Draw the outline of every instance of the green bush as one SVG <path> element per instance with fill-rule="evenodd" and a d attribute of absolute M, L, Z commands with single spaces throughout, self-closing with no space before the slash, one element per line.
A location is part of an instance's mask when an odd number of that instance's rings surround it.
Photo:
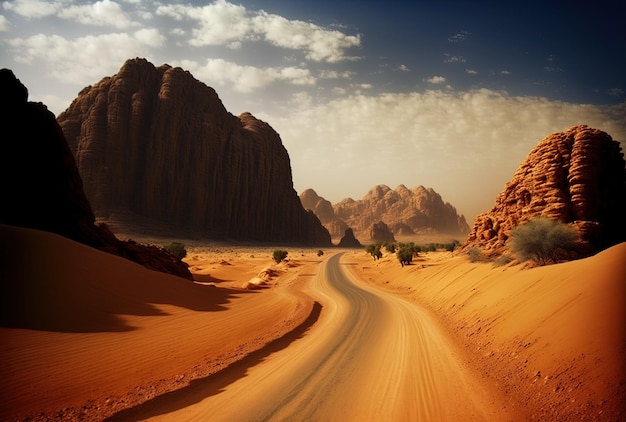
<path fill-rule="evenodd" d="M 403 268 L 406 264 L 407 265 L 411 264 L 413 258 L 414 252 L 413 248 L 407 247 L 402 247 L 404 248 L 400 248 L 397 252 L 396 255 L 402 266 Z"/>
<path fill-rule="evenodd" d="M 164 246 L 164 249 L 179 260 L 182 260 L 187 254 L 184 244 L 183 244 L 179 242 L 174 242 Z"/>
<path fill-rule="evenodd" d="M 381 244 L 370 244 L 366 249 L 367 253 L 370 254 L 373 258 L 375 260 L 382 258 Z"/>
<path fill-rule="evenodd" d="M 282 261 L 287 257 L 288 253 L 287 251 L 278 249 L 273 251 L 273 259 L 276 263 L 280 263 Z"/>
<path fill-rule="evenodd" d="M 542 265 L 551 262 L 555 263 L 566 256 L 577 247 L 578 232 L 570 226 L 562 222 L 553 220 L 543 217 L 538 217 L 530 220 L 514 228 L 508 241 L 510 249 L 517 257 L 521 261 L 533 260 Z"/>

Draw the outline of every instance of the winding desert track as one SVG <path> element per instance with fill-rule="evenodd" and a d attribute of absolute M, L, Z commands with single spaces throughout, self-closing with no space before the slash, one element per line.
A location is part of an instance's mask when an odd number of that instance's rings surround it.
<path fill-rule="evenodd" d="M 369 286 L 356 278 L 349 270 L 350 263 L 341 253 L 332 256 L 319 267 L 319 272 L 304 290 L 323 306 L 319 319 L 306 335 L 292 342 L 288 347 L 266 356 L 232 382 L 226 383 L 218 377 L 157 398 L 113 418 L 136 420 L 238 421 L 275 420 L 340 420 L 345 421 L 384 420 L 397 421 L 478 420 L 501 419 L 506 415 L 498 414 L 497 402 L 458 362 L 454 347 L 427 313 L 404 299 Z"/>

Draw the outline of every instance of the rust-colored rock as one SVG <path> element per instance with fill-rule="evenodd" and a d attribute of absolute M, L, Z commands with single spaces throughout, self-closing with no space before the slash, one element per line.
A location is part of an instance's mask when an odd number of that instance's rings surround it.
<path fill-rule="evenodd" d="M 0 190 L 3 205 L 0 209 L 0 223 L 52 232 L 98 249 L 130 259 L 151 269 L 169 273 L 192 280 L 186 264 L 176 259 L 164 250 L 153 246 L 140 245 L 132 241 L 120 241 L 103 225 L 96 225 L 93 211 L 85 196 L 82 183 L 72 154 L 54 115 L 42 103 L 27 102 L 27 90 L 9 69 L 1 69 L 0 74 L 0 88 L 7 96 L 2 98 L 0 114 L 2 121 L 1 125 L 6 134 L 10 134 L 3 146 L 0 165 Z"/>
<path fill-rule="evenodd" d="M 189 72 L 166 65 L 156 67 L 142 58 L 127 61 L 118 73 L 82 90 L 69 108 L 57 118 L 74 154 L 85 186 L 85 192 L 98 219 L 112 225 L 121 223 L 143 232 L 166 231 L 176 235 L 212 238 L 288 242 L 329 245 L 330 237 L 314 215 L 304 210 L 293 187 L 289 157 L 278 134 L 267 124 L 246 113 L 236 117 L 226 110 L 214 90 L 194 78 Z"/>
<path fill-rule="evenodd" d="M 543 139 L 527 156 L 497 198 L 491 210 L 478 216 L 465 246 L 477 246 L 489 254 L 498 254 L 503 252 L 512 228 L 533 217 L 542 216 L 568 223 L 578 229 L 582 241 L 589 246 L 589 252 L 626 240 L 626 174 L 624 159 L 620 144 L 603 131 L 582 125 L 572 127 L 565 132 L 552 134 Z"/>
<path fill-rule="evenodd" d="M 330 233 L 332 237 L 342 236 L 346 228 L 352 227 L 357 237 L 367 238 L 371 225 L 379 221 L 384 221 L 394 235 L 409 235 L 425 232 L 434 232 L 464 236 L 470 231 L 463 215 L 458 215 L 456 209 L 448 203 L 443 201 L 440 195 L 431 188 L 420 186 L 410 189 L 402 185 L 393 190 L 384 184 L 373 187 L 361 200 L 356 201 L 351 198 L 347 198 L 332 206 L 332 212 L 328 201 L 316 194 L 311 188 L 301 193 L 300 198 L 305 208 L 313 210 Z"/>

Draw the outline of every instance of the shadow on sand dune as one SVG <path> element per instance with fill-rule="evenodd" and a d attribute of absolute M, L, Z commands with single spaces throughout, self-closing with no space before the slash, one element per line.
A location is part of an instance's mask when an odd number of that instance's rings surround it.
<path fill-rule="evenodd" d="M 236 295 L 249 294 L 253 292 L 199 285 L 178 277 L 150 270 L 125 259 L 85 246 L 54 234 L 28 229 L 0 225 L 0 280 L 0 326 L 4 327 L 63 332 L 114 332 L 134 330 L 123 320 L 123 315 L 154 316 L 167 314 L 155 305 L 167 304 L 198 311 L 220 311 Z"/>
<path fill-rule="evenodd" d="M 320 303 L 314 301 L 312 311 L 304 322 L 285 335 L 269 343 L 262 348 L 249 354 L 241 360 L 216 373 L 206 377 L 193 380 L 185 387 L 155 397 L 137 406 L 120 411 L 105 420 L 109 422 L 135 420 L 143 420 L 187 407 L 199 402 L 208 397 L 218 394 L 226 389 L 226 387 L 235 381 L 247 375 L 248 370 L 261 362 L 270 355 L 285 348 L 295 341 L 303 336 L 306 332 L 319 318 L 322 308 Z"/>

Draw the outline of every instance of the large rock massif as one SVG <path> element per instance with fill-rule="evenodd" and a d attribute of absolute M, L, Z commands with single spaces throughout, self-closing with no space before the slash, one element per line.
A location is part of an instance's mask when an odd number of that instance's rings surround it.
<path fill-rule="evenodd" d="M 164 230 L 179 235 L 223 239 L 269 241 L 329 245 L 330 237 L 317 218 L 303 208 L 293 187 L 289 156 L 278 134 L 266 123 L 258 120 L 248 113 L 235 117 L 226 110 L 214 90 L 194 78 L 189 72 L 166 65 L 156 67 L 142 58 L 127 61 L 118 73 L 82 90 L 68 109 L 57 117 L 73 153 L 85 186 L 85 192 L 99 220 L 115 224 L 122 222 L 141 231 Z"/>
<path fill-rule="evenodd" d="M 564 132 L 551 134 L 538 143 L 522 163 L 496 199 L 495 204 L 491 210 L 478 216 L 465 246 L 475 246 L 490 254 L 504 253 L 506 241 L 514 227 L 534 217 L 542 216 L 570 224 L 578 230 L 583 243 L 588 245 L 588 253 L 626 240 L 626 167 L 620 144 L 603 131 L 581 125 L 572 127 Z"/>
<path fill-rule="evenodd" d="M 333 205 L 310 188 L 300 193 L 300 198 L 304 207 L 313 211 L 328 230 L 334 238 L 342 236 L 348 227 L 353 229 L 357 238 L 369 239 L 374 225 L 384 221 L 394 235 L 410 235 L 418 233 L 437 233 L 466 236 L 469 231 L 469 227 L 466 222 L 464 216 L 458 215 L 456 209 L 450 204 L 442 200 L 441 196 L 432 189 L 421 186 L 409 189 L 402 184 L 393 190 L 384 184 L 373 187 L 360 201 L 347 198 Z"/>
<path fill-rule="evenodd" d="M 103 225 L 96 226 L 94 213 L 83 191 L 83 185 L 72 154 L 54 115 L 41 103 L 28 102 L 28 91 L 9 69 L 1 69 L 0 74 L 0 87 L 3 94 L 0 104 L 1 127 L 5 135 L 0 163 L 0 192 L 2 199 L 0 210 L 0 223 L 52 232 L 98 249 L 130 259 L 151 269 L 169 273 L 189 279 L 193 278 L 186 265 L 162 249 L 133 242 L 119 240 Z"/>

